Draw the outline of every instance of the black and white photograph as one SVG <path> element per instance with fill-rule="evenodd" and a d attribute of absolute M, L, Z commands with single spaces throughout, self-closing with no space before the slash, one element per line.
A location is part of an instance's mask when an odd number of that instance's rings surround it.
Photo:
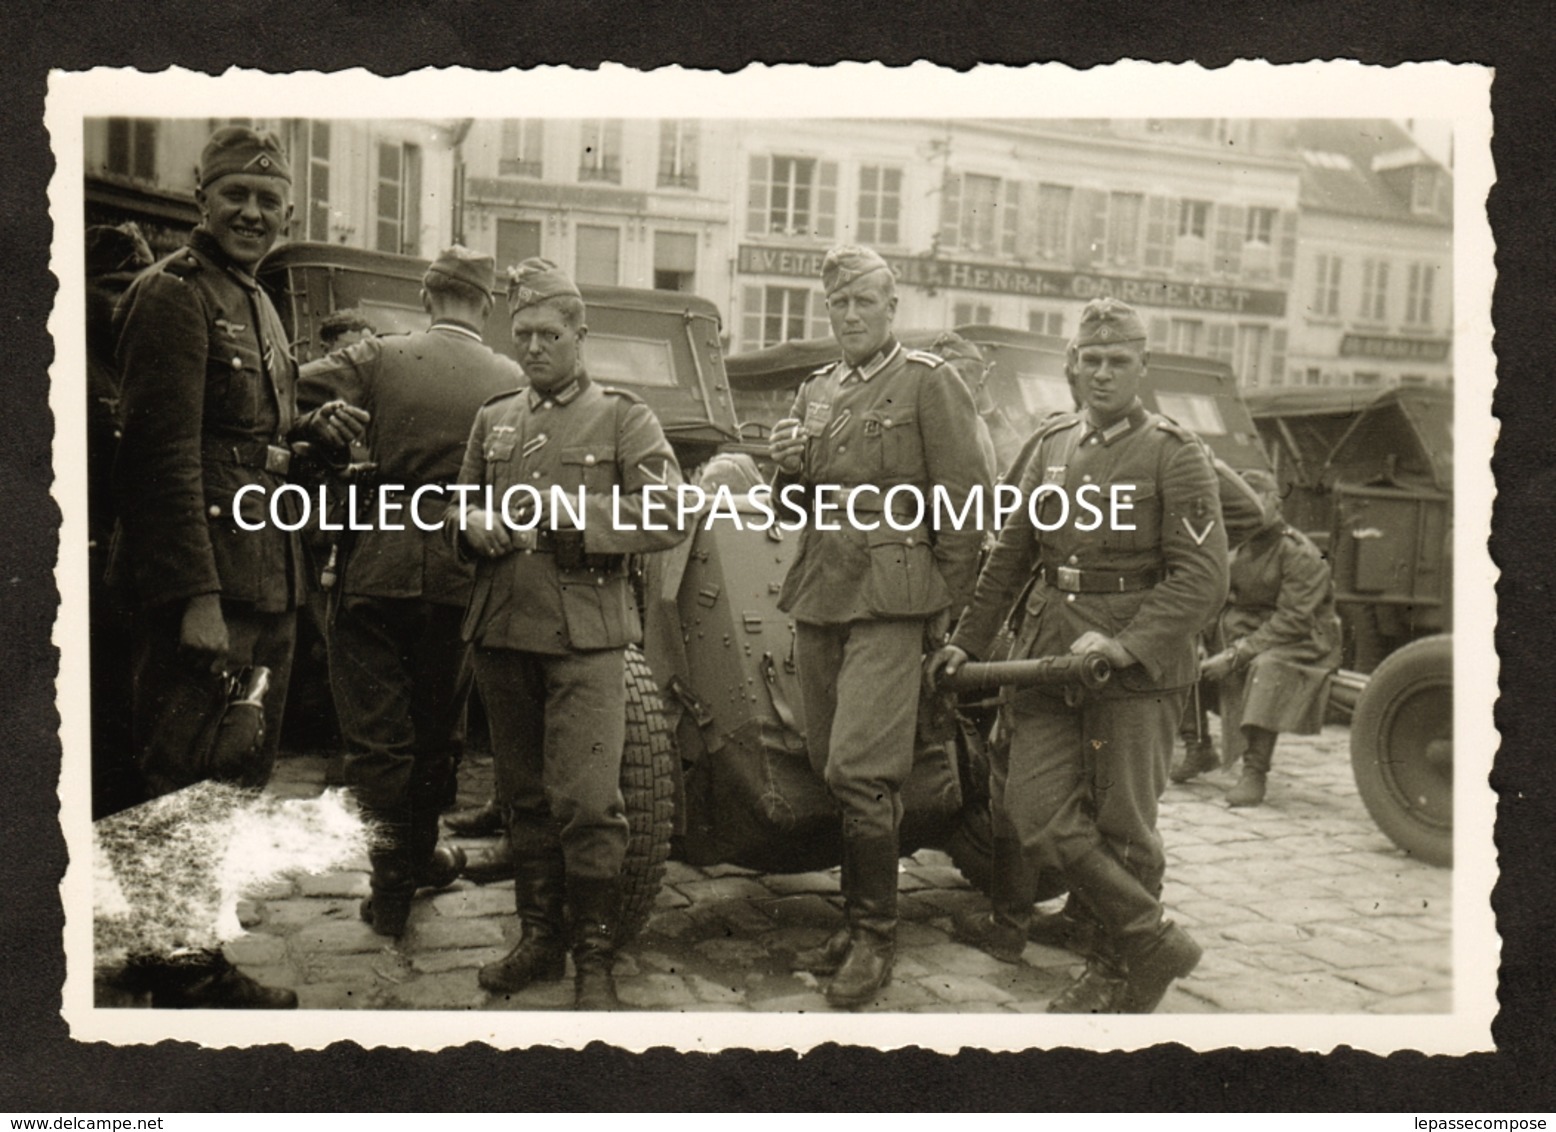
<path fill-rule="evenodd" d="M 74 1037 L 117 1042 L 452 1044 L 808 1049 L 825 1042 L 938 1049 L 1298 1047 L 1460 1053 L 1489 1049 L 1496 1006 L 1493 571 L 1489 72 L 1469 66 L 1237 65 L 1217 73 L 1119 63 L 1108 68 L 753 68 L 735 75 L 546 70 L 502 75 L 56 74 L 51 82 L 55 495 L 60 508 L 60 820 L 67 839 L 64 1014 Z"/>

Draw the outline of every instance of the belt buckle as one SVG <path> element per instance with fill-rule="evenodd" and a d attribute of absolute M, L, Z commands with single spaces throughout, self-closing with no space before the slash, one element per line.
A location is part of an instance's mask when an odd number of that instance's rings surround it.
<path fill-rule="evenodd" d="M 289 471 L 291 453 L 288 449 L 273 445 L 267 445 L 265 457 L 265 471 L 273 474 L 284 475 Z"/>
<path fill-rule="evenodd" d="M 1081 592 L 1081 570 L 1077 568 L 1068 566 L 1057 566 L 1056 571 L 1056 579 L 1055 584 L 1058 589 L 1069 592 Z"/>

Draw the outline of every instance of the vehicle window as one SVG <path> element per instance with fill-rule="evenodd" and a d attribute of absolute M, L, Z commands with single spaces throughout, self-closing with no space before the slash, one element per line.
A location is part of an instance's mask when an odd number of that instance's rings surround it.
<path fill-rule="evenodd" d="M 589 376 L 598 382 L 673 387 L 678 385 L 675 376 L 670 342 L 590 332 L 584 346 L 584 356 Z"/>
<path fill-rule="evenodd" d="M 1226 435 L 1227 429 L 1219 407 L 1214 398 L 1203 395 L 1158 391 L 1155 396 L 1158 411 L 1184 427 L 1200 435 Z"/>
<path fill-rule="evenodd" d="M 1026 411 L 1035 419 L 1039 419 L 1053 412 L 1070 412 L 1074 407 L 1074 401 L 1069 385 L 1063 378 L 1031 373 L 1017 373 L 1017 382 Z"/>

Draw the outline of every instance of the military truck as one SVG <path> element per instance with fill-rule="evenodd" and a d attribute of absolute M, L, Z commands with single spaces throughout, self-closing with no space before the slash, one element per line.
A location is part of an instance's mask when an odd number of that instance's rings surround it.
<path fill-rule="evenodd" d="M 1452 856 L 1452 573 L 1453 399 L 1450 390 L 1412 385 L 1381 391 L 1357 388 L 1280 389 L 1251 393 L 1247 399 L 1282 488 L 1285 516 L 1327 551 L 1333 571 L 1337 605 L 1345 630 L 1343 662 L 1348 670 L 1370 674 L 1351 721 L 1352 760 L 1359 791 L 1375 821 L 1398 845 L 1430 862 L 1448 865 Z M 1335 698 L 1342 708 L 1355 692 L 1342 686 Z M 1344 672 L 1336 684 L 1357 681 Z"/>
<path fill-rule="evenodd" d="M 797 872 L 830 867 L 842 860 L 838 818 L 827 789 L 808 766 L 795 666 L 793 623 L 777 609 L 777 592 L 797 543 L 795 534 L 754 530 L 760 514 L 739 503 L 746 522 L 699 523 L 693 535 L 673 551 L 643 557 L 637 570 L 645 632 L 644 648 L 628 653 L 628 736 L 621 779 L 631 827 L 621 918 L 627 936 L 646 923 L 670 853 L 691 864 L 729 863 L 770 872 Z M 719 343 L 719 313 L 704 299 L 682 293 L 583 286 L 590 330 L 584 354 L 593 378 L 637 393 L 656 411 L 691 483 L 716 453 L 765 454 L 765 445 L 742 444 Z M 385 333 L 408 332 L 428 324 L 418 296 L 427 261 L 324 244 L 293 243 L 275 250 L 259 268 L 259 279 L 271 292 L 301 360 L 319 353 L 319 324 L 331 312 L 354 307 Z M 975 882 L 986 880 L 989 833 L 985 775 L 977 750 L 982 737 L 943 714 L 932 720 L 927 720 L 904 795 L 903 852 L 934 845 L 946 849 Z M 488 345 L 511 352 L 509 321 L 500 300 L 484 332 Z M 1057 895 L 1062 889 L 1050 876 L 1041 895 Z M 313 712 L 329 711 L 325 696 L 313 699 Z M 323 684 L 302 671 L 296 683 Z"/>
<path fill-rule="evenodd" d="M 987 368 L 980 409 L 991 428 L 1001 468 L 1007 466 L 1039 422 L 1053 412 L 1070 410 L 1075 406 L 1065 373 L 1066 340 L 1061 337 L 980 324 L 955 327 L 956 334 L 980 347 Z M 1255 425 L 1240 397 L 1235 376 L 1228 364 L 1211 359 L 1152 351 L 1149 379 L 1140 390 L 1143 403 L 1196 432 L 1232 469 L 1271 469 Z M 795 341 L 726 358 L 726 365 L 740 417 L 749 434 L 761 434 L 786 413 L 795 391 L 808 374 L 838 358 L 838 346 L 830 337 Z M 906 330 L 897 335 L 908 347 L 927 348 L 942 331 Z"/>

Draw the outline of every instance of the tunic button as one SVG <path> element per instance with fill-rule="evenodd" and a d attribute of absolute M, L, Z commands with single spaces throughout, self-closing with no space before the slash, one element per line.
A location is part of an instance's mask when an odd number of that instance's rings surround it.
<path fill-rule="evenodd" d="M 209 517 L 216 518 L 221 516 L 221 509 L 219 505 L 212 504 L 208 509 Z"/>
<path fill-rule="evenodd" d="M 532 479 L 540 479 L 543 473 L 539 470 L 537 470 L 532 473 Z"/>
<path fill-rule="evenodd" d="M 1074 565 L 1078 564 L 1078 555 L 1071 555 L 1068 560 L 1068 565 Z"/>
<path fill-rule="evenodd" d="M 839 454 L 844 453 L 848 450 L 846 445 L 839 445 L 837 450 Z"/>
<path fill-rule="evenodd" d="M 230 364 L 233 369 L 240 370 L 243 364 L 241 357 L 236 355 L 232 357 Z"/>
<path fill-rule="evenodd" d="M 1093 445 L 1097 444 L 1099 438 L 1094 435 L 1089 438 L 1087 443 Z"/>
<path fill-rule="evenodd" d="M 1088 474 L 1082 475 L 1082 481 L 1088 483 L 1092 482 L 1092 477 Z"/>
<path fill-rule="evenodd" d="M 591 453 L 585 456 L 584 463 L 587 466 L 592 466 L 596 464 L 596 456 Z"/>
<path fill-rule="evenodd" d="M 1066 596 L 1066 601 L 1072 603 L 1076 600 L 1076 594 L 1070 594 Z"/>

